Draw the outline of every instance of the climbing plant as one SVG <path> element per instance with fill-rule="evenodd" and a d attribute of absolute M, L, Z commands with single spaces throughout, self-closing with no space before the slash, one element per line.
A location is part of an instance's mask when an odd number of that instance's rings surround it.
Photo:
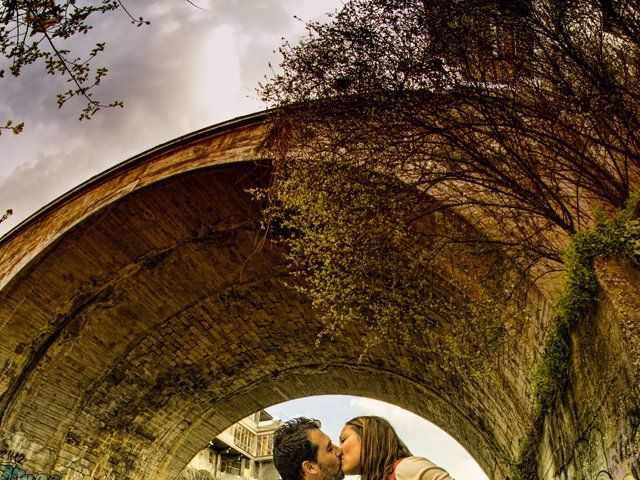
<path fill-rule="evenodd" d="M 594 311 L 597 304 L 598 284 L 594 268 L 594 261 L 616 255 L 628 259 L 640 268 L 640 219 L 638 213 L 638 207 L 640 203 L 640 189 L 631 196 L 625 209 L 608 216 L 601 210 L 596 217 L 596 223 L 594 227 L 577 232 L 572 238 L 569 246 L 563 256 L 564 264 L 562 291 L 555 305 L 554 311 L 544 348 L 534 367 L 532 378 L 532 391 L 533 421 L 531 430 L 522 443 L 522 447 L 517 460 L 513 463 L 509 478 L 513 480 L 523 480 L 534 477 L 537 466 L 537 450 L 542 433 L 543 421 L 546 414 L 553 406 L 558 396 L 562 393 L 570 375 L 571 361 L 571 333 L 580 322 L 586 320 Z"/>
<path fill-rule="evenodd" d="M 633 59 L 639 56 L 640 13 L 635 2 L 621 1 L 610 7 L 595 0 L 572 2 L 508 2 L 416 0 L 350 0 L 325 23 L 308 23 L 308 35 L 297 45 L 283 44 L 281 71 L 260 87 L 263 98 L 276 108 L 265 150 L 274 160 L 274 181 L 268 193 L 270 226 L 289 247 L 291 264 L 324 321 L 329 337 L 349 325 L 362 329 L 368 348 L 390 338 L 416 348 L 444 348 L 447 358 L 472 359 L 480 369 L 503 354 L 525 317 L 527 293 L 539 278 L 564 269 L 567 238 L 596 223 L 594 205 L 609 213 L 623 208 L 640 176 L 640 139 L 638 135 L 640 95 Z M 435 339 L 435 331 L 447 333 Z"/>
<path fill-rule="evenodd" d="M 472 371 L 479 372 L 485 360 L 483 352 L 505 352 L 512 337 L 505 334 L 520 324 L 516 317 L 525 315 L 519 308 L 522 297 L 515 284 L 522 279 L 502 268 L 504 262 L 514 264 L 513 256 L 481 241 L 482 235 L 461 218 L 449 213 L 440 213 L 437 206 L 403 180 L 392 176 L 385 176 L 357 161 L 342 163 L 329 153 L 313 158 L 306 150 L 284 177 L 278 178 L 282 203 L 272 205 L 270 225 L 287 244 L 294 275 L 302 278 L 301 287 L 310 297 L 315 308 L 323 314 L 326 337 L 338 336 L 344 328 L 355 326 L 363 332 L 365 341 L 363 354 L 387 340 L 457 361 L 463 359 Z M 447 329 L 448 335 L 432 338 L 430 332 Z M 477 268 L 478 258 L 486 259 L 484 268 Z M 344 162 L 347 151 L 338 154 Z M 370 159 L 373 151 L 364 157 Z"/>
<path fill-rule="evenodd" d="M 568 377 L 571 357 L 570 334 L 576 324 L 593 311 L 597 300 L 598 284 L 594 269 L 594 259 L 615 255 L 619 255 L 630 259 L 640 266 L 640 220 L 635 214 L 640 196 L 638 192 L 630 198 L 628 206 L 613 216 L 608 216 L 601 212 L 596 218 L 595 227 L 577 232 L 572 238 L 570 245 L 564 255 L 563 288 L 560 296 L 556 303 L 549 333 L 543 353 L 536 365 L 533 375 L 533 398 L 538 414 L 544 414 L 552 405 L 556 395 L 561 391 Z"/>
<path fill-rule="evenodd" d="M 554 0 L 497 2 L 450 0 L 350 0 L 325 23 L 309 23 L 307 35 L 298 45 L 283 44 L 281 69 L 259 89 L 265 101 L 276 108 L 264 153 L 273 159 L 273 184 L 264 194 L 269 203 L 266 225 L 274 237 L 287 244 L 292 269 L 325 323 L 325 336 L 337 335 L 346 327 L 362 330 L 366 351 L 391 339 L 394 344 L 429 351 L 431 361 L 472 366 L 471 371 L 482 372 L 506 355 L 525 318 L 528 293 L 541 278 L 562 271 L 564 285 L 543 352 L 534 366 L 531 433 L 523 439 L 519 456 L 512 460 L 511 478 L 533 478 L 543 418 L 562 390 L 570 362 L 570 333 L 594 305 L 597 289 L 592 261 L 601 255 L 620 254 L 637 260 L 639 208 L 631 193 L 640 186 L 640 90 L 638 63 L 640 56 L 640 9 L 637 2 L 588 0 L 568 2 Z"/>

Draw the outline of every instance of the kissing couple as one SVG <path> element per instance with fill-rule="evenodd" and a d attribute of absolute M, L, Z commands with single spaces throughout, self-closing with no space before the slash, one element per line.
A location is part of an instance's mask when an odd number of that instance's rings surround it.
<path fill-rule="evenodd" d="M 360 475 L 360 480 L 453 480 L 446 471 L 422 457 L 413 456 L 387 420 L 376 416 L 359 416 L 347 422 L 341 432 L 338 447 L 321 429 L 320 421 L 303 417 L 298 417 L 286 422 L 275 431 L 273 453 L 274 463 L 283 480 L 343 480 L 345 475 Z"/>

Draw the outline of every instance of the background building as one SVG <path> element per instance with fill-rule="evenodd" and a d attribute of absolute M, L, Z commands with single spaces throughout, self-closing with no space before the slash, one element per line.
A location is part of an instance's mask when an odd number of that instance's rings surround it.
<path fill-rule="evenodd" d="M 199 471 L 201 477 L 203 472 L 207 472 L 211 478 L 226 480 L 254 479 L 259 480 L 278 480 L 280 477 L 273 463 L 273 433 L 281 425 L 281 421 L 274 418 L 263 410 L 241 420 L 227 429 L 210 442 L 209 446 L 198 453 L 187 466 L 181 477 L 189 478 L 194 475 L 194 471 Z"/>

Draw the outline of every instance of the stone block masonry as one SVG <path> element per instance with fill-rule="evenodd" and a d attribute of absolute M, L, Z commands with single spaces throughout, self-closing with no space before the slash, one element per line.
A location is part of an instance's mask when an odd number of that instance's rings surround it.
<path fill-rule="evenodd" d="M 439 360 L 390 343 L 361 361 L 361 331 L 348 331 L 334 341 L 315 342 L 321 327 L 307 300 L 295 289 L 282 252 L 274 244 L 255 251 L 260 237 L 259 210 L 246 189 L 267 183 L 270 175 L 257 150 L 265 131 L 265 115 L 254 115 L 195 133 L 149 151 L 113 169 L 64 196 L 0 242 L 0 478 L 157 480 L 174 479 L 195 453 L 229 425 L 255 411 L 289 399 L 316 394 L 350 394 L 382 399 L 417 413 L 448 431 L 473 455 L 491 478 L 504 479 L 530 426 L 530 370 L 544 340 L 554 291 L 532 291 L 531 322 L 517 350 L 484 377 L 470 377 L 462 364 L 451 370 L 441 368 Z M 638 271 L 613 260 L 598 267 L 603 290 L 599 313 L 575 333 L 570 386 L 546 420 L 538 479 L 640 479 L 638 460 L 638 408 L 640 368 Z"/>

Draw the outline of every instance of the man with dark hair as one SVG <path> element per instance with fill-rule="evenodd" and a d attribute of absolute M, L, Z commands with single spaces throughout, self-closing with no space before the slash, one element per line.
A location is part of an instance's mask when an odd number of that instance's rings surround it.
<path fill-rule="evenodd" d="M 330 438 L 320 430 L 320 421 L 302 417 L 298 417 L 286 422 L 275 431 L 273 453 L 274 463 L 283 480 L 343 480 L 344 476 L 341 463 L 341 449 L 332 443 Z"/>

